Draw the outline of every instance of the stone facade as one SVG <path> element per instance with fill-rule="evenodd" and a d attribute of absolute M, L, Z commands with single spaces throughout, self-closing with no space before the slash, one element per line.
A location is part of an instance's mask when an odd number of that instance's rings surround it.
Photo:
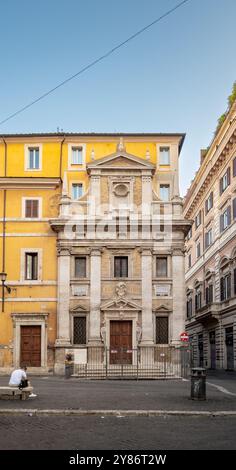
<path fill-rule="evenodd" d="M 77 201 L 72 201 L 68 192 L 65 173 L 59 217 L 50 220 L 51 227 L 58 235 L 57 243 L 58 253 L 58 314 L 55 362 L 55 371 L 59 374 L 64 374 L 64 358 L 66 353 L 71 352 L 76 363 L 87 363 L 103 359 L 99 352 L 105 347 L 110 350 L 109 360 L 115 362 L 112 355 L 122 349 L 129 353 L 140 345 L 146 347 L 150 359 L 155 344 L 180 346 L 180 335 L 184 330 L 185 305 L 184 266 L 184 239 L 190 224 L 182 217 L 182 202 L 178 192 L 178 185 L 175 179 L 178 178 L 178 151 L 181 139 L 173 135 L 171 143 L 166 145 L 171 153 L 172 160 L 159 171 L 156 165 L 133 154 L 127 153 L 123 139 L 117 142 L 117 151 L 87 164 L 89 180 L 87 193 Z M 164 202 L 159 196 L 159 185 L 162 178 L 169 187 L 169 199 Z M 156 326 L 160 318 L 166 320 L 163 341 L 157 338 Z M 157 262 L 163 263 L 163 271 L 157 272 Z"/>
<path fill-rule="evenodd" d="M 192 228 L 187 237 L 186 244 L 186 276 L 187 318 L 186 326 L 192 345 L 193 360 L 195 365 L 213 369 L 218 368 L 233 370 L 236 366 L 236 238 L 236 198 L 235 194 L 236 186 L 236 105 L 234 104 L 228 114 L 225 121 L 215 137 L 207 152 L 202 154 L 202 160 L 201 165 L 187 193 L 184 206 L 184 215 L 193 221 Z"/>

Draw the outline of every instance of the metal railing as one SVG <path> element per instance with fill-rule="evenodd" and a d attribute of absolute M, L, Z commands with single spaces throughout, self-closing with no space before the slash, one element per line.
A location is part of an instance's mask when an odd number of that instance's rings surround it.
<path fill-rule="evenodd" d="M 135 349 L 121 348 L 87 347 L 87 362 L 83 364 L 74 364 L 73 375 L 80 378 L 101 379 L 160 379 L 188 377 L 190 373 L 191 359 L 191 352 L 190 347 L 185 345 L 181 347 L 163 346 L 153 345 L 155 346 L 141 346 Z"/>

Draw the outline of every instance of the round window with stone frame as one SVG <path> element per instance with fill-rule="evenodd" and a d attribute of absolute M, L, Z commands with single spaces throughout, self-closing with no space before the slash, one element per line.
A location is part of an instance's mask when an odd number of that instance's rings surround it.
<path fill-rule="evenodd" d="M 125 197 L 127 196 L 129 192 L 129 188 L 128 185 L 127 185 L 123 183 L 118 183 L 120 184 L 115 185 L 114 190 L 115 195 L 118 197 Z"/>

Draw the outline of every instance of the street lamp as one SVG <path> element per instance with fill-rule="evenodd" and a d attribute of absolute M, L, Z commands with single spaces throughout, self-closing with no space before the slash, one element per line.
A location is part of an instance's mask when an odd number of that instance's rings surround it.
<path fill-rule="evenodd" d="M 2 312 L 4 312 L 5 295 L 4 287 L 5 288 L 6 288 L 8 293 L 11 293 L 11 288 L 9 286 L 5 285 L 6 280 L 7 276 L 7 273 L 5 272 L 0 272 L 0 280 L 2 283 Z"/>

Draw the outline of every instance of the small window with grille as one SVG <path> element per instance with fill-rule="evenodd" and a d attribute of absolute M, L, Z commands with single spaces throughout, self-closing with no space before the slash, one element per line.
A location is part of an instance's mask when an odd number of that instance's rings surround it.
<path fill-rule="evenodd" d="M 79 317 L 75 316 L 73 320 L 73 344 L 86 344 L 86 318 L 85 316 L 81 316 Z"/>
<path fill-rule="evenodd" d="M 156 317 L 156 344 L 168 344 L 168 317 Z"/>

